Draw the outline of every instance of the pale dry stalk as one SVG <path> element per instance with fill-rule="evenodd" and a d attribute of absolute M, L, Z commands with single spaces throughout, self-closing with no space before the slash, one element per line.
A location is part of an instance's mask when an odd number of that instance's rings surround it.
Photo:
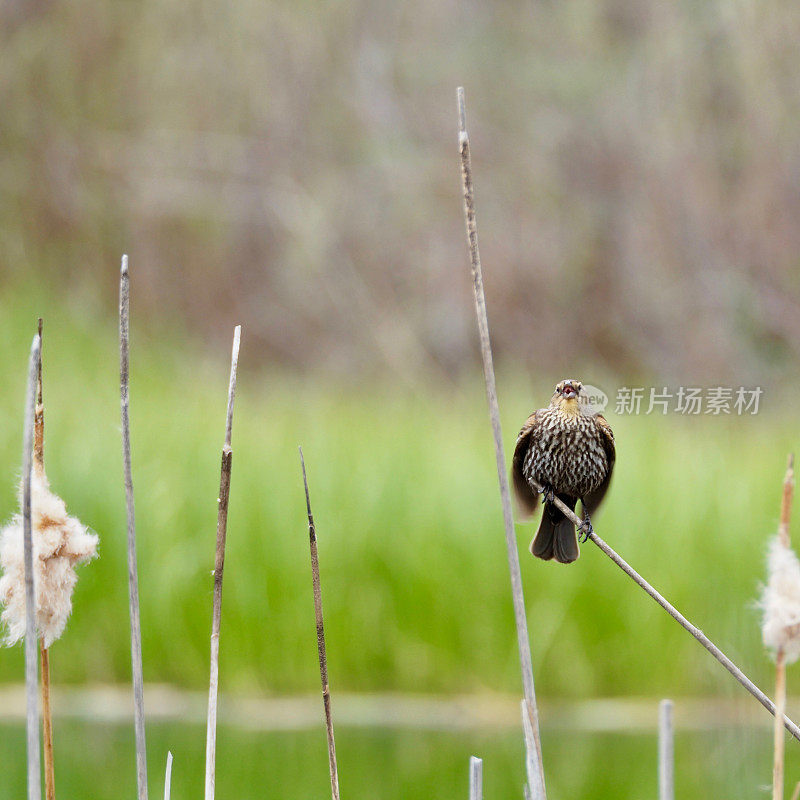
<path fill-rule="evenodd" d="M 129 406 L 129 280 L 127 255 L 123 255 L 121 265 L 119 319 L 120 349 L 120 390 L 123 458 L 127 519 L 129 606 L 131 637 L 131 655 L 134 698 L 134 714 L 136 751 L 138 800 L 148 800 L 147 773 L 141 634 L 139 603 L 135 521 L 131 458 Z"/>
<path fill-rule="evenodd" d="M 39 643 L 41 671 L 41 693 L 42 729 L 45 787 L 45 800 L 55 800 L 54 761 L 52 714 L 50 696 L 50 665 L 49 648 L 45 647 L 44 641 L 40 638 Z M 40 477 L 44 478 L 44 417 L 42 372 L 43 352 L 42 334 L 43 330 L 43 319 L 38 318 L 38 333 L 40 345 L 40 354 L 37 372 L 37 393 L 34 422 L 33 466 Z"/>
<path fill-rule="evenodd" d="M 332 800 L 339 800 L 339 783 L 328 676 L 326 646 L 325 640 L 321 591 L 321 585 L 315 525 L 311 508 L 307 477 L 302 448 L 299 449 L 307 508 L 312 576 L 312 580 L 315 614 L 319 662 L 328 747 L 330 780 L 331 784 Z"/>
<path fill-rule="evenodd" d="M 225 440 L 222 451 L 215 557 L 210 667 L 209 696 L 207 726 L 205 789 L 205 800 L 213 800 L 215 794 L 216 732 L 219 676 L 219 639 L 220 635 L 222 590 L 227 530 L 227 524 L 232 462 L 232 448 L 231 441 L 234 403 L 236 388 L 241 326 L 236 326 L 233 340 L 226 420 Z"/>
<path fill-rule="evenodd" d="M 729 658 L 698 628 L 690 622 L 648 582 L 637 572 L 602 539 L 592 530 L 588 538 L 653 599 L 674 619 L 687 631 L 749 692 L 772 714 L 776 715 L 775 705 L 765 693 L 749 679 L 737 665 Z M 556 496 L 552 502 L 569 519 L 578 527 L 584 522 L 562 501 Z M 790 719 L 784 715 L 783 720 L 784 727 L 791 733 L 794 738 L 800 741 L 800 727 Z M 541 493 L 542 487 L 534 483 L 532 488 Z"/>
<path fill-rule="evenodd" d="M 25 612 L 25 658 L 26 680 L 27 734 L 28 800 L 41 800 L 41 756 L 39 734 L 39 712 L 37 692 L 38 677 L 37 672 L 37 638 L 35 618 L 36 608 L 33 563 L 31 496 L 32 451 L 34 435 L 35 395 L 41 349 L 41 342 L 38 333 L 33 339 L 30 354 L 24 420 L 22 471 L 22 504 L 24 555 Z"/>
<path fill-rule="evenodd" d="M 527 761 L 534 771 L 534 785 L 529 787 L 533 800 L 546 800 L 546 794 L 530 644 L 518 552 L 504 451 L 483 281 L 478 239 L 469 137 L 467 132 L 464 90 L 459 86 L 457 93 L 459 124 L 459 145 L 466 230 L 473 282 L 473 288 L 488 404 L 495 446 L 495 452 L 505 530 L 506 544 L 525 703 L 533 744 L 532 753 L 526 737 Z"/>
<path fill-rule="evenodd" d="M 773 733 L 774 756 L 773 761 L 773 800 L 783 800 L 784 792 L 784 767 L 785 745 L 783 729 L 780 722 L 785 713 L 786 703 L 786 654 L 783 647 L 777 647 L 775 655 L 776 674 L 775 695 L 776 712 Z M 778 535 L 781 545 L 788 550 L 791 546 L 790 535 L 790 521 L 794 484 L 794 457 L 791 453 L 788 459 L 787 468 L 783 484 L 783 490 Z"/>

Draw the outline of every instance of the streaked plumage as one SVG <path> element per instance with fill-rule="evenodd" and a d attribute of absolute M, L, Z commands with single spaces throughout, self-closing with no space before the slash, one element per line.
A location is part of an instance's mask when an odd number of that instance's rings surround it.
<path fill-rule="evenodd" d="M 586 394 L 580 381 L 569 379 L 558 383 L 549 407 L 537 410 L 529 417 L 518 436 L 513 459 L 512 476 L 518 505 L 523 515 L 530 516 L 537 510 L 538 494 L 531 485 L 531 480 L 550 490 L 573 510 L 580 499 L 584 517 L 588 527 L 590 515 L 599 507 L 609 485 L 615 459 L 614 437 L 609 424 L 601 414 L 593 412 L 582 399 Z M 578 559 L 579 551 L 575 527 L 553 504 L 545 502 L 542 521 L 531 545 L 532 554 L 546 560 L 554 558 L 564 564 Z"/>

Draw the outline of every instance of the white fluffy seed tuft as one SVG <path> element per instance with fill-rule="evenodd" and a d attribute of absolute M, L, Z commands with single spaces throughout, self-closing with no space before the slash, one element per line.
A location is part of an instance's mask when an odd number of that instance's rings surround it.
<path fill-rule="evenodd" d="M 768 556 L 768 581 L 763 590 L 760 605 L 763 611 L 762 628 L 762 636 L 765 646 L 775 650 L 782 649 L 785 654 L 787 663 L 792 663 L 800 657 L 800 562 L 793 550 L 782 544 L 779 537 L 775 537 L 770 544 Z"/>
<path fill-rule="evenodd" d="M 47 479 L 43 472 L 34 469 L 31 481 L 32 536 L 36 603 L 36 627 L 46 649 L 62 635 L 72 608 L 72 593 L 78 577 L 73 567 L 97 557 L 98 536 L 91 532 L 77 519 L 68 515 L 63 501 L 50 491 Z M 0 604 L 4 607 L 0 618 L 7 628 L 6 644 L 11 645 L 25 637 L 25 602 L 23 524 L 22 515 L 17 514 L 0 532 Z"/>

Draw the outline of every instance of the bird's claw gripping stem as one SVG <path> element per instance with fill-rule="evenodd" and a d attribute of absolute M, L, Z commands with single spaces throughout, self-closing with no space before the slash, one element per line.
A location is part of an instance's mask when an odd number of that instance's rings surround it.
<path fill-rule="evenodd" d="M 541 489 L 541 493 L 543 497 L 543 504 L 549 503 L 552 504 L 554 499 L 555 495 L 553 488 L 548 484 L 543 484 Z"/>
<path fill-rule="evenodd" d="M 579 542 L 582 543 L 586 542 L 594 532 L 588 513 L 584 513 L 584 519 L 578 527 Z"/>

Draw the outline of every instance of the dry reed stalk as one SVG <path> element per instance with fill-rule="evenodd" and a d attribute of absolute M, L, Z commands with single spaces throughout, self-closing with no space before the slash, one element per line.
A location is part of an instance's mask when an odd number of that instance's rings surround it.
<path fill-rule="evenodd" d="M 54 800 L 55 796 L 54 769 L 54 757 L 51 704 L 50 699 L 50 668 L 49 649 L 45 647 L 43 642 L 40 638 L 39 645 L 41 668 L 41 696 L 43 751 L 44 760 L 45 794 L 46 800 Z"/>
<path fill-rule="evenodd" d="M 783 730 L 779 720 L 784 716 L 786 705 L 786 666 L 787 662 L 786 653 L 783 647 L 777 647 L 775 655 L 776 672 L 775 695 L 776 712 L 773 733 L 774 756 L 773 761 L 773 800 L 783 800 L 784 792 L 784 756 L 785 744 Z M 794 483 L 794 457 L 791 453 L 788 458 L 787 468 L 784 479 L 778 537 L 781 545 L 788 551 L 791 546 L 789 530 Z"/>
<path fill-rule="evenodd" d="M 798 782 L 792 795 L 791 800 L 800 800 L 800 782 Z"/>
<path fill-rule="evenodd" d="M 325 641 L 319 565 L 315 526 L 311 508 L 306 469 L 301 446 L 299 450 L 307 508 L 312 576 L 319 662 L 328 746 L 330 779 L 331 783 L 332 800 L 339 800 L 339 784 L 329 686 L 328 680 L 326 646 Z"/>
<path fill-rule="evenodd" d="M 42 727 L 45 791 L 46 800 L 55 800 L 54 761 L 52 715 L 50 697 L 50 666 L 49 651 L 41 638 L 39 643 L 41 670 L 41 693 Z M 40 346 L 40 353 L 37 374 L 37 392 L 34 421 L 33 467 L 44 478 L 43 454 L 44 450 L 44 418 L 42 373 L 43 351 L 43 319 L 38 318 L 38 334 Z"/>
<path fill-rule="evenodd" d="M 30 353 L 24 419 L 22 474 L 23 489 L 22 496 L 26 617 L 25 642 L 26 697 L 27 717 L 27 744 L 28 800 L 41 800 L 41 758 L 39 734 L 39 723 L 37 659 L 37 637 L 35 619 L 36 606 L 34 585 L 31 500 L 32 447 L 33 449 L 36 388 L 41 348 L 41 341 L 37 333 L 33 340 Z"/>
<path fill-rule="evenodd" d="M 772 794 L 773 800 L 784 800 L 784 732 L 779 720 L 784 715 L 786 706 L 786 660 L 783 648 L 778 648 L 775 655 L 776 674 L 775 687 L 775 706 L 776 710 L 773 728 L 773 781 Z"/>
<path fill-rule="evenodd" d="M 503 444 L 487 314 L 478 241 L 469 139 L 467 132 L 464 90 L 460 86 L 457 91 L 459 122 L 459 143 L 467 240 L 471 264 L 474 295 L 486 389 L 493 435 L 505 530 L 507 553 L 511 582 L 516 627 L 526 709 L 534 747 L 531 753 L 526 738 L 527 760 L 534 770 L 534 785 L 529 787 L 533 800 L 546 800 L 546 794 L 529 637 L 518 552 Z"/>
<path fill-rule="evenodd" d="M 219 670 L 219 640 L 221 620 L 221 609 L 222 591 L 232 460 L 232 450 L 231 441 L 234 403 L 236 388 L 241 326 L 236 326 L 233 340 L 226 420 L 225 441 L 222 449 L 220 487 L 218 498 L 218 513 L 215 558 L 209 692 L 207 723 L 206 761 L 205 784 L 205 800 L 213 800 L 215 793 L 216 730 Z"/>
<path fill-rule="evenodd" d="M 674 800 L 674 752 L 673 713 L 673 702 L 667 698 L 659 703 L 659 800 Z"/>
<path fill-rule="evenodd" d="M 740 668 L 717 647 L 702 631 L 690 622 L 668 601 L 602 539 L 593 530 L 587 537 L 674 619 L 687 631 L 749 692 L 772 714 L 776 714 L 775 704 L 767 695 L 746 676 Z M 553 500 L 554 505 L 578 527 L 584 522 L 562 501 L 556 496 Z M 784 727 L 800 742 L 800 727 L 790 719 L 784 715 L 783 720 Z M 533 488 L 540 493 L 543 487 L 533 483 Z"/>
<path fill-rule="evenodd" d="M 123 457 L 127 518 L 128 570 L 132 673 L 134 697 L 138 800 L 148 800 L 147 775 L 141 634 L 139 605 L 134 502 L 132 479 L 129 410 L 129 279 L 127 255 L 123 255 L 120 276 L 119 326 L 120 344 L 120 389 Z"/>
<path fill-rule="evenodd" d="M 482 779 L 482 768 L 483 764 L 482 759 L 472 756 L 471 755 L 470 760 L 469 795 L 470 800 L 482 800 L 483 796 Z"/>

